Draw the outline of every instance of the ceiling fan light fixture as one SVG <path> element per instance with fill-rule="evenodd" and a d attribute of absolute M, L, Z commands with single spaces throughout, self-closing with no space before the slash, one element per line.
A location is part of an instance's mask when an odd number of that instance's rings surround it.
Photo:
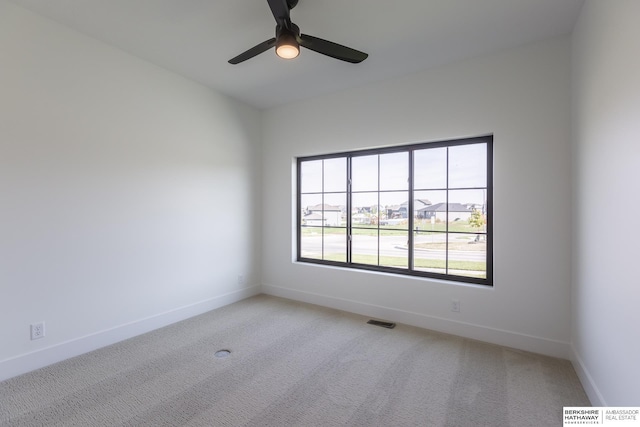
<path fill-rule="evenodd" d="M 288 32 L 282 32 L 279 36 L 277 40 L 276 47 L 276 53 L 280 58 L 287 59 L 294 59 L 299 55 L 300 49 L 299 45 L 294 35 Z"/>
<path fill-rule="evenodd" d="M 285 59 L 293 59 L 299 55 L 301 46 L 321 54 L 343 61 L 353 63 L 360 63 L 368 57 L 366 53 L 329 41 L 301 33 L 300 28 L 290 20 L 290 11 L 297 5 L 299 0 L 266 0 L 269 6 L 276 23 L 275 37 L 269 39 L 253 47 L 228 61 L 232 65 L 238 64 L 275 47 L 276 56 Z"/>

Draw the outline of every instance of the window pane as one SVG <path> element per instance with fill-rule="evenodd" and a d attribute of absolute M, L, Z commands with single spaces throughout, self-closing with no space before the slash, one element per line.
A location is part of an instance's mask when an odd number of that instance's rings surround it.
<path fill-rule="evenodd" d="M 408 190 L 408 152 L 403 152 L 401 153 L 380 154 L 380 191 L 391 190 Z"/>
<path fill-rule="evenodd" d="M 402 208 L 404 202 L 405 203 L 409 196 L 407 191 L 402 191 L 398 192 L 388 192 L 380 193 L 380 205 L 381 207 L 379 215 L 379 221 L 381 226 L 387 226 L 395 228 L 407 228 L 408 224 L 408 219 L 406 216 L 406 203 L 405 205 L 404 216 Z"/>
<path fill-rule="evenodd" d="M 324 199 L 324 212 L 325 226 L 346 226 L 344 214 L 346 211 L 346 193 L 332 193 L 330 194 L 325 194 Z"/>
<path fill-rule="evenodd" d="M 438 190 L 434 191 L 418 191 L 414 192 L 414 227 L 420 230 L 433 231 L 445 231 L 444 223 L 446 222 L 446 199 L 447 193 L 443 190 Z"/>
<path fill-rule="evenodd" d="M 352 238 L 352 262 L 356 263 L 372 265 L 378 265 L 378 237 L 376 229 L 363 230 L 361 229 L 355 230 L 354 228 Z"/>
<path fill-rule="evenodd" d="M 450 226 L 449 231 L 470 232 L 480 231 L 485 232 L 484 221 L 485 204 L 483 202 L 486 190 L 451 190 L 449 193 L 449 218 Z"/>
<path fill-rule="evenodd" d="M 396 231 L 390 232 L 392 231 L 381 232 L 380 241 L 380 265 L 383 266 L 401 268 L 408 268 L 408 252 L 407 248 L 408 240 L 408 233 L 405 231 Z"/>
<path fill-rule="evenodd" d="M 324 192 L 345 192 L 347 189 L 346 185 L 347 181 L 347 175 L 346 158 L 337 158 L 333 159 L 324 159 Z"/>
<path fill-rule="evenodd" d="M 329 261 L 346 262 L 347 260 L 347 255 L 346 228 L 340 228 L 326 227 L 324 230 L 324 259 Z"/>
<path fill-rule="evenodd" d="M 414 190 L 427 189 L 439 189 L 446 188 L 447 152 L 447 147 L 418 150 L 414 151 Z"/>
<path fill-rule="evenodd" d="M 360 193 L 352 194 L 352 226 L 365 225 L 378 225 L 378 192 L 374 193 Z"/>
<path fill-rule="evenodd" d="M 301 195 L 302 224 L 308 226 L 322 226 L 322 194 L 313 194 L 309 195 Z"/>
<path fill-rule="evenodd" d="M 459 234 L 449 233 L 448 256 L 448 274 L 452 274 L 461 276 L 481 278 L 486 278 L 486 239 L 484 234 Z"/>
<path fill-rule="evenodd" d="M 378 155 L 374 155 L 372 156 L 364 156 L 354 157 L 352 160 L 352 191 L 378 191 Z"/>
<path fill-rule="evenodd" d="M 474 144 L 470 145 L 453 146 L 449 148 L 449 188 L 480 187 L 486 187 L 487 183 L 486 176 L 487 171 L 486 166 L 487 155 L 486 144 Z"/>
<path fill-rule="evenodd" d="M 314 192 L 322 192 L 322 160 L 318 160 L 316 161 L 305 161 L 300 164 L 301 170 L 301 192 L 305 193 Z"/>
<path fill-rule="evenodd" d="M 322 259 L 322 228 L 316 227 L 301 227 L 301 257 L 317 259 Z"/>
<path fill-rule="evenodd" d="M 446 233 L 426 232 L 421 231 L 414 234 L 414 249 L 413 253 L 414 259 L 414 270 L 443 274 L 446 274 Z"/>

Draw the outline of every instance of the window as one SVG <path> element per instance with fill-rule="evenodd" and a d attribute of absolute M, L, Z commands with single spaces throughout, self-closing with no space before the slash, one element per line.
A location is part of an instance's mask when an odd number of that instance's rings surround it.
<path fill-rule="evenodd" d="M 316 263 L 481 284 L 492 285 L 492 136 L 299 158 L 297 162 L 297 261 Z"/>

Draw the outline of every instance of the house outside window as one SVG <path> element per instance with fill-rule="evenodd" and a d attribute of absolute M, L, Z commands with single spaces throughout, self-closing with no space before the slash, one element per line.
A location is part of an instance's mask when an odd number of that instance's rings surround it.
<path fill-rule="evenodd" d="M 298 158 L 297 165 L 297 261 L 488 285 L 492 285 L 492 136 L 481 137 Z"/>

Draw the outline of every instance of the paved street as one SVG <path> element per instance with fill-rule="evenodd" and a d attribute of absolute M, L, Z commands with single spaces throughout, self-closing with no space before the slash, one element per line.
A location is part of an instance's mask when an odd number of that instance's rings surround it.
<path fill-rule="evenodd" d="M 407 257 L 407 239 L 401 236 L 382 236 L 380 239 L 380 255 L 384 256 Z M 374 236 L 368 236 L 356 235 L 354 237 L 353 248 L 354 254 L 371 255 L 378 255 L 378 238 Z M 484 251 L 468 250 L 470 251 L 456 250 L 451 250 L 449 253 L 449 260 L 470 261 L 485 261 L 486 255 Z M 325 236 L 324 247 L 325 253 L 340 253 L 345 251 L 345 236 L 329 234 Z M 322 240 L 321 235 L 303 235 L 303 253 L 314 253 L 319 254 L 322 250 Z M 444 250 L 417 249 L 415 254 L 416 258 L 429 259 L 445 259 L 446 255 Z M 444 236 L 433 236 L 434 242 L 444 242 Z M 427 238 L 423 236 L 420 241 L 431 241 L 431 235 Z"/>

